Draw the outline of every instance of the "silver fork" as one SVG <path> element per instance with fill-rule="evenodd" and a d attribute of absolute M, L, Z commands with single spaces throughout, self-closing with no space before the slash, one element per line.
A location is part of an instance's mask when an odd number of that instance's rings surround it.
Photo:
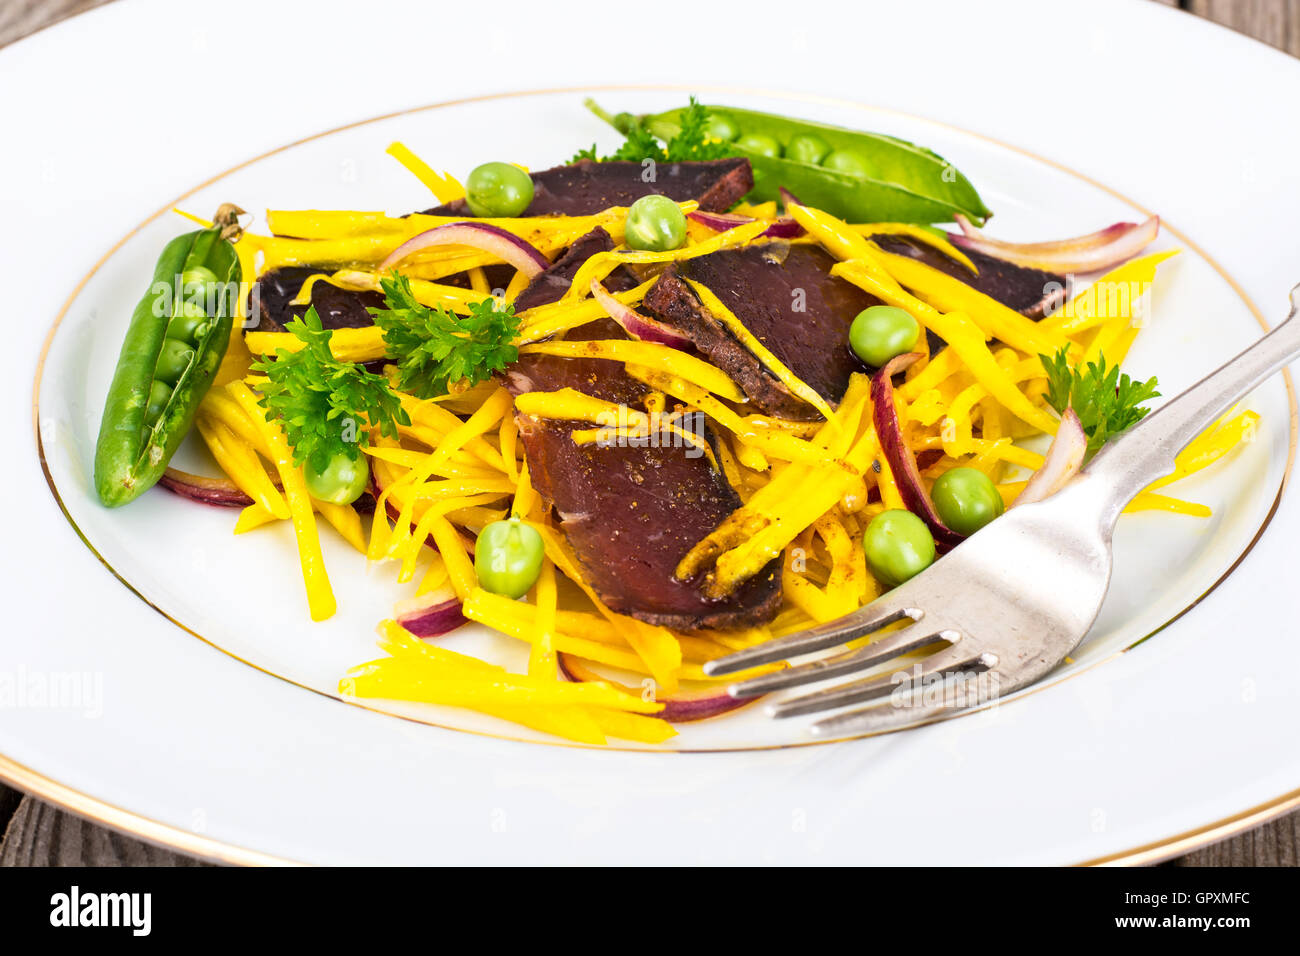
<path fill-rule="evenodd" d="M 1077 647 L 1093 624 L 1108 588 L 1112 564 L 1112 532 L 1122 510 L 1146 485 L 1174 471 L 1174 456 L 1219 415 L 1300 354 L 1300 284 L 1291 292 L 1292 310 L 1286 320 L 1231 361 L 1149 415 L 1101 451 L 1066 487 L 1044 500 L 1011 509 L 920 574 L 845 618 L 751 647 L 705 664 L 706 674 L 723 675 L 762 664 L 824 652 L 902 621 L 907 624 L 864 645 L 746 680 L 728 688 L 733 697 L 745 698 L 855 675 L 924 648 L 931 651 L 910 668 L 846 681 L 804 695 L 780 700 L 769 706 L 773 717 L 793 717 L 866 704 L 815 722 L 810 731 L 819 736 L 894 730 L 941 719 L 1039 680 Z"/>

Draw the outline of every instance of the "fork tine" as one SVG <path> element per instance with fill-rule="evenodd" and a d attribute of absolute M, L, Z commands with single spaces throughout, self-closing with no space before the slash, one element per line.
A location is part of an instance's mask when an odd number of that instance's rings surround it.
<path fill-rule="evenodd" d="M 924 614 L 918 608 L 878 606 L 876 602 L 851 615 L 810 629 L 765 642 L 707 662 L 703 666 L 705 673 L 711 676 L 724 675 L 759 665 L 824 650 L 863 636 L 906 617 L 918 622 Z"/>
<path fill-rule="evenodd" d="M 864 647 L 838 655 L 751 678 L 731 686 L 727 690 L 734 698 L 746 698 L 858 672 L 934 642 L 944 640 L 952 643 L 961 636 L 954 631 L 936 631 L 919 623 L 915 623 Z"/>
<path fill-rule="evenodd" d="M 822 719 L 811 725 L 809 732 L 814 736 L 828 738 L 849 734 L 866 734 L 883 733 L 952 716 L 975 705 L 969 704 L 956 705 L 941 703 L 925 707 L 894 707 L 884 703 L 878 703 L 873 706 L 853 710 Z"/>
<path fill-rule="evenodd" d="M 770 711 L 773 717 L 784 718 L 818 712 L 891 695 L 902 684 L 901 677 L 906 677 L 914 683 L 930 677 L 983 667 L 981 655 L 971 656 L 956 644 L 917 663 L 910 671 L 902 669 L 867 679 L 841 684 L 834 687 L 773 704 Z"/>

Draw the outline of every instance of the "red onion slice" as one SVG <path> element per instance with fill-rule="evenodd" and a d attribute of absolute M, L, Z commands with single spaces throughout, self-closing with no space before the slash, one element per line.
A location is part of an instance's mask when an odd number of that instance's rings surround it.
<path fill-rule="evenodd" d="M 715 231 L 723 232 L 754 221 L 753 218 L 735 214 L 721 213 L 712 213 L 697 210 L 688 214 L 689 218 Z M 796 238 L 804 234 L 805 229 L 791 218 L 782 218 L 773 222 L 758 238 Z"/>
<path fill-rule="evenodd" d="M 663 710 L 652 716 L 674 723 L 690 722 L 718 716 L 746 705 L 759 698 L 732 698 L 724 687 L 695 691 L 680 691 L 668 697 L 657 697 L 656 701 L 664 705 Z M 591 671 L 568 654 L 561 652 L 557 655 L 557 662 L 562 675 L 568 680 L 574 682 L 606 682 L 635 695 L 639 695 L 639 689 L 626 687 Z"/>
<path fill-rule="evenodd" d="M 661 344 L 680 349 L 690 348 L 692 344 L 688 338 L 664 324 L 644 316 L 620 302 L 606 291 L 597 279 L 591 281 L 591 294 L 609 314 L 628 334 L 637 339 Z"/>
<path fill-rule="evenodd" d="M 1048 497 L 1065 486 L 1082 466 L 1088 445 L 1088 439 L 1075 412 L 1067 407 L 1043 464 L 1032 476 L 1013 503 L 1012 507 L 1037 501 Z"/>
<path fill-rule="evenodd" d="M 916 461 L 911 451 L 906 445 L 894 400 L 893 375 L 904 370 L 920 357 L 921 353 L 905 353 L 892 359 L 876 373 L 871 386 L 874 423 L 882 451 L 888 463 L 905 506 L 924 521 L 932 533 L 938 551 L 945 552 L 963 541 L 964 537 L 946 526 L 940 518 L 923 484 Z"/>
<path fill-rule="evenodd" d="M 1159 233 L 1160 221 L 1158 216 L 1153 216 L 1141 223 L 1117 223 L 1088 235 L 1048 242 L 1028 243 L 1013 243 L 989 238 L 959 213 L 956 218 L 963 235 L 949 234 L 949 240 L 959 248 L 976 251 L 1024 266 L 1059 273 L 1087 273 L 1108 269 L 1140 253 Z"/>
<path fill-rule="evenodd" d="M 440 599 L 436 596 L 426 596 L 402 602 L 396 608 L 395 620 L 403 627 L 417 637 L 424 639 L 440 636 L 458 628 L 468 622 L 462 611 L 462 602 L 456 598 Z"/>
<path fill-rule="evenodd" d="M 524 240 L 497 226 L 479 222 L 461 222 L 439 226 L 418 234 L 400 245 L 381 263 L 379 271 L 383 272 L 420 250 L 441 245 L 462 245 L 488 252 L 532 278 L 550 266 L 550 262 L 537 249 Z"/>
<path fill-rule="evenodd" d="M 160 485 L 175 494 L 203 504 L 218 507 L 247 507 L 254 502 L 247 496 L 229 479 L 199 476 L 168 467 L 159 481 Z"/>

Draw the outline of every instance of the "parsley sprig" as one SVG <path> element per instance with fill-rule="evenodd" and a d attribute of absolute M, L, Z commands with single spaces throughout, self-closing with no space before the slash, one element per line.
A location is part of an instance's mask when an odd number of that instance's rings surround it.
<path fill-rule="evenodd" d="M 705 161 L 723 158 L 729 154 L 728 145 L 710 137 L 708 133 L 710 112 L 692 96 L 688 106 L 681 114 L 679 132 L 664 145 L 648 131 L 638 117 L 626 113 L 611 117 L 590 101 L 587 105 L 626 135 L 625 141 L 617 151 L 602 158 L 597 155 L 595 145 L 576 154 L 569 162 L 575 162 L 583 158 L 601 161 L 642 161 L 649 159 L 659 162 Z"/>
<path fill-rule="evenodd" d="M 330 349 L 332 331 L 324 330 L 314 306 L 300 319 L 295 318 L 284 327 L 305 345 L 297 352 L 279 348 L 274 359 L 264 357 L 250 366 L 252 370 L 266 374 L 260 404 L 283 425 L 297 464 L 307 462 L 314 471 L 323 471 L 333 456 L 342 453 L 354 462 L 369 439 L 368 427 L 376 428 L 386 437 L 397 438 L 397 426 L 411 423 L 384 377 L 367 371 L 360 365 L 335 359 Z"/>
<path fill-rule="evenodd" d="M 470 385 L 476 385 L 518 358 L 518 349 L 514 343 L 520 322 L 509 303 L 501 307 L 492 296 L 469 306 L 470 315 L 458 316 L 444 309 L 424 306 L 415 299 L 409 280 L 403 275 L 395 272 L 380 280 L 387 308 L 368 310 L 382 330 L 388 357 L 397 364 L 401 389 L 423 399 L 447 394 L 449 384 L 463 381 Z"/>
<path fill-rule="evenodd" d="M 1063 413 L 1066 407 L 1072 407 L 1089 439 L 1088 453 L 1096 452 L 1109 440 L 1141 420 L 1150 410 L 1142 404 L 1159 396 L 1157 379 L 1153 377 L 1145 382 L 1136 381 L 1121 373 L 1118 365 L 1107 367 L 1104 355 L 1099 354 L 1097 362 L 1088 362 L 1085 369 L 1069 364 L 1066 347 L 1062 347 L 1054 356 L 1039 355 L 1047 375 L 1048 387 L 1047 401 L 1057 411 Z"/>

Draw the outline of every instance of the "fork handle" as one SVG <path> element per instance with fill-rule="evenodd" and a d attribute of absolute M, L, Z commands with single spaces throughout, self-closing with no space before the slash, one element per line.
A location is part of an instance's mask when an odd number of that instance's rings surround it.
<path fill-rule="evenodd" d="M 1287 318 L 1261 339 L 1215 371 L 1141 420 L 1123 435 L 1103 448 L 1082 473 L 1098 480 L 1112 493 L 1113 513 L 1106 515 L 1112 524 L 1124 507 L 1150 483 L 1173 472 L 1175 468 L 1175 456 L 1220 415 L 1259 384 L 1300 355 L 1300 288 L 1299 284 L 1291 293 L 1292 309 Z"/>

